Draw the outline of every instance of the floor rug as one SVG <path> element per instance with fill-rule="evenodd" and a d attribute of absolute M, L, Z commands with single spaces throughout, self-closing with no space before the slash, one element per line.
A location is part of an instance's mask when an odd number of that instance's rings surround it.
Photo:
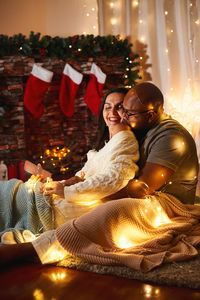
<path fill-rule="evenodd" d="M 193 289 L 200 289 L 200 248 L 199 251 L 199 255 L 195 258 L 188 261 L 180 262 L 176 262 L 165 264 L 158 267 L 147 273 L 143 273 L 139 271 L 123 266 L 113 266 L 99 265 L 86 262 L 83 260 L 78 258 L 71 255 L 57 265 L 60 266 L 65 267 L 73 269 L 92 272 L 102 274 L 107 274 L 114 275 L 120 277 L 124 277 L 129 279 L 133 279 L 142 281 L 146 283 L 151 283 L 163 285 L 192 288 Z"/>

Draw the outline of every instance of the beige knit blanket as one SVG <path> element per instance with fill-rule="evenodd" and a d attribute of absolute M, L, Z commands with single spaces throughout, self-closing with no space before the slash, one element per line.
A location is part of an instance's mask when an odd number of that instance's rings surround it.
<path fill-rule="evenodd" d="M 65 249 L 72 254 L 89 262 L 106 265 L 124 265 L 143 272 L 147 272 L 165 262 L 179 261 L 190 259 L 198 254 L 195 246 L 200 243 L 200 206 L 196 205 L 184 205 L 171 195 L 159 192 L 145 199 L 134 199 L 130 198 L 117 200 L 108 202 L 100 206 L 78 218 L 66 223 L 58 228 L 56 232 L 58 240 Z"/>

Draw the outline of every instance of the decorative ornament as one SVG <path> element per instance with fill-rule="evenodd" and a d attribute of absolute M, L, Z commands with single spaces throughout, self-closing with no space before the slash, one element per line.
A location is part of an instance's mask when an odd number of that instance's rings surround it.
<path fill-rule="evenodd" d="M 7 167 L 4 163 L 4 161 L 1 161 L 0 166 L 0 180 L 8 180 L 8 171 Z"/>

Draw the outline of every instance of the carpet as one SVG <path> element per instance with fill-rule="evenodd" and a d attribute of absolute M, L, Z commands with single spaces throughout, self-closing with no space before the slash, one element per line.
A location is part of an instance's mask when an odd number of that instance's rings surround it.
<path fill-rule="evenodd" d="M 57 266 L 60 266 L 72 269 L 83 271 L 87 271 L 96 273 L 101 274 L 107 274 L 125 278 L 138 280 L 142 281 L 146 283 L 152 283 L 162 285 L 181 287 L 196 289 L 200 289 L 200 247 L 198 250 L 199 253 L 197 257 L 187 261 L 181 262 L 176 262 L 164 264 L 158 267 L 147 273 L 143 273 L 125 266 L 115 266 L 101 265 L 89 263 L 81 259 L 74 256 L 70 255 L 64 260 L 58 263 Z"/>

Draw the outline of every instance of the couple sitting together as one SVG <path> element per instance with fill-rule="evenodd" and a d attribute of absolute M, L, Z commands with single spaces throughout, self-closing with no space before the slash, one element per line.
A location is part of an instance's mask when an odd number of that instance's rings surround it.
<path fill-rule="evenodd" d="M 200 242 L 200 206 L 194 205 L 198 171 L 198 162 L 195 143 L 192 137 L 183 126 L 163 112 L 163 96 L 160 90 L 152 83 L 144 82 L 129 90 L 120 88 L 109 91 L 105 96 L 100 110 L 98 138 L 95 150 L 90 150 L 87 155 L 87 161 L 84 166 L 73 178 L 60 182 L 51 182 L 44 184 L 38 181 L 39 177 L 32 178 L 25 183 L 15 179 L 0 183 L 0 228 L 1 232 L 0 263 L 4 264 L 12 261 L 34 257 L 38 257 L 42 263 L 52 263 L 64 258 L 70 253 L 92 263 L 124 265 L 146 272 L 164 262 L 184 260 L 198 255 L 196 247 Z"/>

